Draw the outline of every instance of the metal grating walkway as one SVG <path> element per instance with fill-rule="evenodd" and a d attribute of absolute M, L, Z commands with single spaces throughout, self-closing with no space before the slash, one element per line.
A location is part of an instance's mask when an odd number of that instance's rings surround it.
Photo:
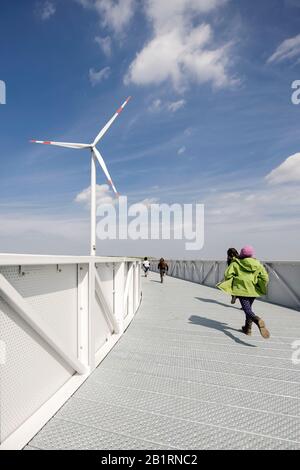
<path fill-rule="evenodd" d="M 291 343 L 300 337 L 300 312 L 260 302 L 256 302 L 256 312 L 264 317 L 272 335 L 269 341 L 263 340 L 255 329 L 253 337 L 249 338 L 237 331 L 243 322 L 243 315 L 238 306 L 232 307 L 229 303 L 230 299 L 219 291 L 177 279 L 167 278 L 163 286 L 159 283 L 157 274 L 151 274 L 149 279 L 144 279 L 144 299 L 139 313 L 121 340 L 86 382 L 29 444 L 28 449 L 235 449 L 300 449 L 300 366 L 293 365 Z"/>

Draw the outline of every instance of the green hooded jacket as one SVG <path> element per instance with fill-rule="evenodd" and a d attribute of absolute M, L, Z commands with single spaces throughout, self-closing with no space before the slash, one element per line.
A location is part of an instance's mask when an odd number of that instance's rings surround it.
<path fill-rule="evenodd" d="M 267 293 L 267 287 L 269 279 L 268 273 L 262 264 L 257 259 L 251 258 L 239 259 L 235 257 L 225 272 L 224 279 L 221 283 L 217 284 L 217 287 L 228 294 L 239 297 L 259 297 Z"/>

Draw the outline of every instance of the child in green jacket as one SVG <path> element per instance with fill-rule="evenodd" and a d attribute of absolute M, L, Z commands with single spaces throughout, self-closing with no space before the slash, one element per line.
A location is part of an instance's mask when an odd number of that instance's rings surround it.
<path fill-rule="evenodd" d="M 224 280 L 216 286 L 223 291 L 239 298 L 242 307 L 246 317 L 245 326 L 242 327 L 242 331 L 247 335 L 250 335 L 253 321 L 258 327 L 262 337 L 266 339 L 270 337 L 270 334 L 265 325 L 265 322 L 253 313 L 252 306 L 255 298 L 265 295 L 267 291 L 268 280 L 269 280 L 267 271 L 261 263 L 254 258 L 254 249 L 250 246 L 246 246 L 241 250 L 239 258 L 234 258 L 233 260 L 225 272 Z"/>

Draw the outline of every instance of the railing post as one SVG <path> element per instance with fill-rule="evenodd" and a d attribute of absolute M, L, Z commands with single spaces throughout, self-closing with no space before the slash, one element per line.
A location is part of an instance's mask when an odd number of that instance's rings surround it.
<path fill-rule="evenodd" d="M 130 262 L 127 267 L 126 278 L 124 292 L 124 300 L 123 311 L 127 310 L 126 314 L 127 312 L 126 318 L 128 315 L 130 319 L 134 313 L 134 291 L 133 287 L 134 283 L 134 263 Z"/>
<path fill-rule="evenodd" d="M 115 292 L 114 301 L 115 314 L 116 322 L 118 326 L 118 333 L 123 333 L 124 329 L 124 301 L 125 279 L 125 262 L 115 263 L 115 273 L 114 288 Z"/>
<path fill-rule="evenodd" d="M 78 264 L 77 269 L 78 277 L 77 275 L 78 283 L 78 305 L 77 309 L 78 321 L 78 357 L 81 362 L 87 366 L 90 364 L 89 357 L 89 264 Z"/>
<path fill-rule="evenodd" d="M 88 312 L 88 321 L 89 325 L 88 330 L 89 354 L 88 352 L 90 369 L 94 370 L 96 366 L 95 357 L 95 310 L 96 312 L 95 305 L 96 301 L 95 282 L 95 272 L 96 268 L 94 259 L 89 262 L 89 286 L 88 290 L 89 292 L 89 296 L 88 305 L 89 303 Z"/>
<path fill-rule="evenodd" d="M 140 274 L 141 276 L 140 270 L 140 266 L 138 262 L 135 262 L 135 266 L 134 289 L 134 311 L 136 311 L 139 305 L 140 299 Z"/>

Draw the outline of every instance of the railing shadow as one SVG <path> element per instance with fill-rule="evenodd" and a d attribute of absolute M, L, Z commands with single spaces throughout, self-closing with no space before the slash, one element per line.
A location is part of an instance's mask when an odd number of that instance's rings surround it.
<path fill-rule="evenodd" d="M 228 337 L 236 343 L 240 345 L 246 346 L 248 347 L 255 348 L 256 346 L 252 344 L 246 342 L 237 337 L 230 332 L 232 331 L 239 332 L 239 330 L 229 327 L 228 324 L 215 320 L 210 319 L 196 315 L 191 315 L 189 319 L 189 322 L 193 324 L 198 325 L 217 330 L 222 332 Z"/>

